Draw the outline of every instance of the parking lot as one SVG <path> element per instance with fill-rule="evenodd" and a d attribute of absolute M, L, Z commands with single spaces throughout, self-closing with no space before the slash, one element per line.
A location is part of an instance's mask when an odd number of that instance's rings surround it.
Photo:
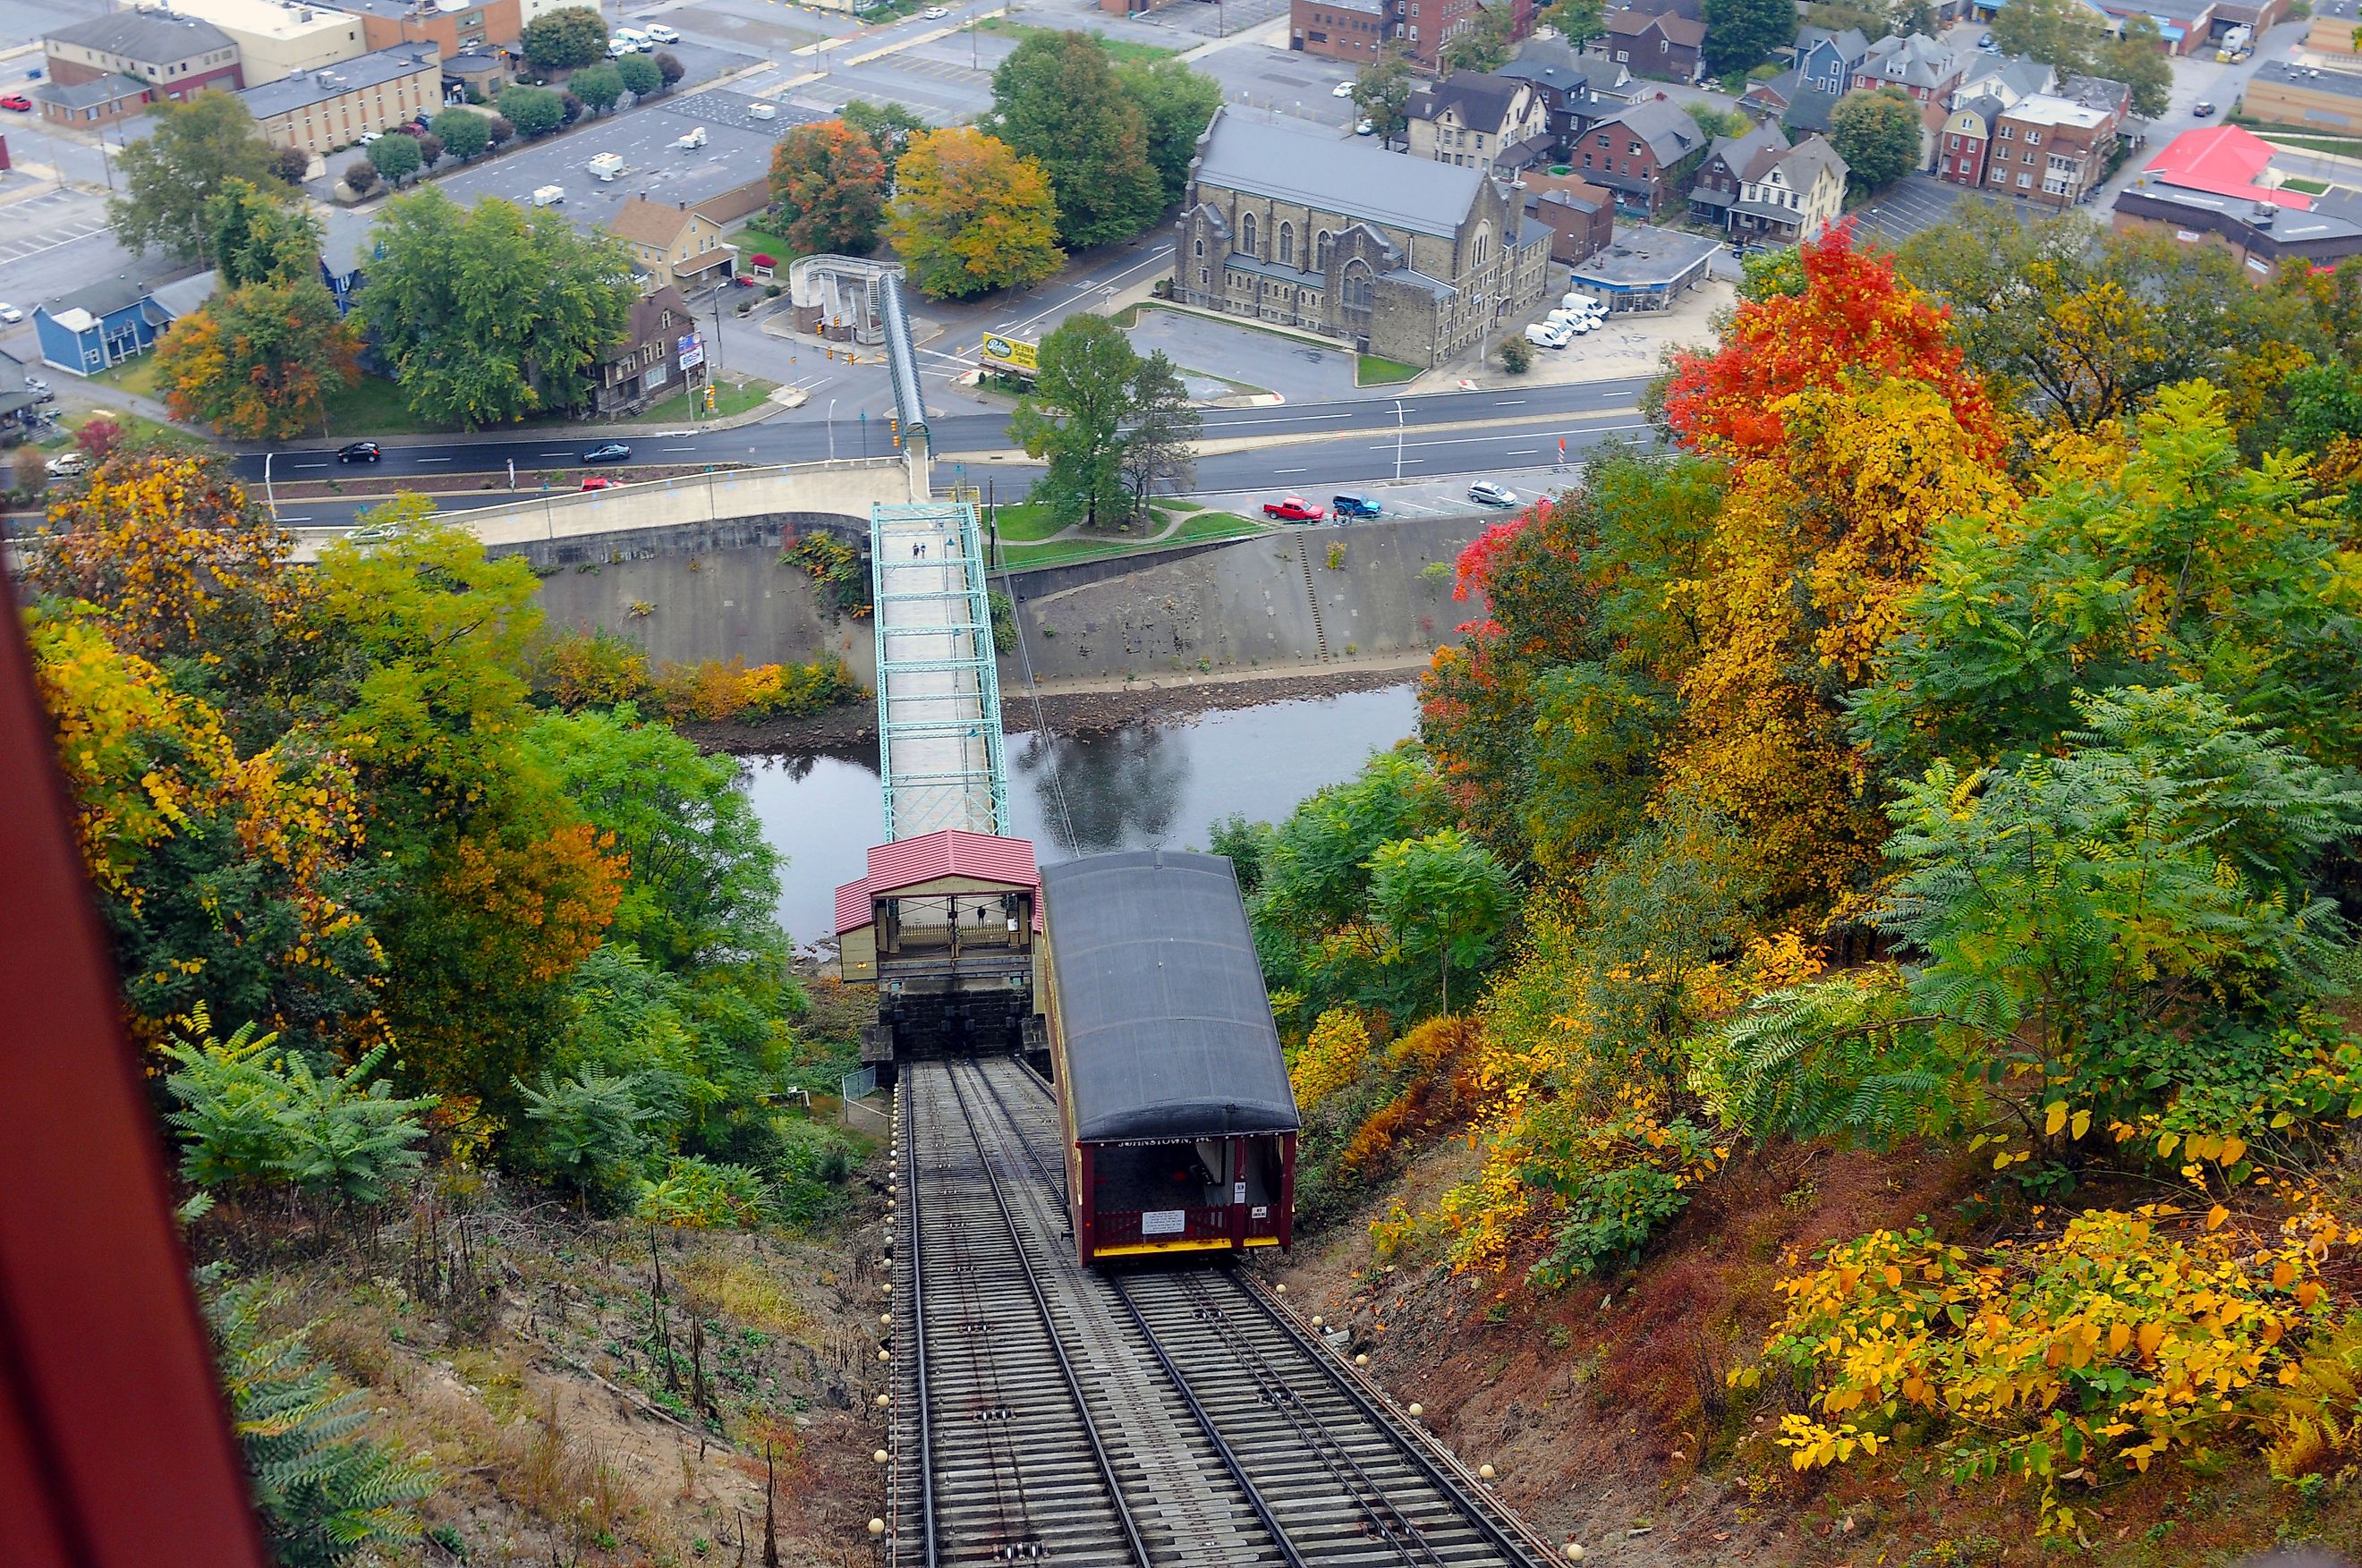
<path fill-rule="evenodd" d="M 1915 172 L 1880 194 L 1877 199 L 1850 214 L 1860 226 L 1896 245 L 1926 228 L 1949 220 L 1960 202 L 1971 194 L 1965 189 Z"/>
<path fill-rule="evenodd" d="M 1179 367 L 1279 394 L 1290 401 L 1327 400 L 1365 395 L 1354 386 L 1356 356 L 1345 346 L 1311 344 L 1254 329 L 1165 310 L 1144 309 L 1138 323 L 1127 334 L 1136 350 L 1143 354 L 1161 349 Z"/>

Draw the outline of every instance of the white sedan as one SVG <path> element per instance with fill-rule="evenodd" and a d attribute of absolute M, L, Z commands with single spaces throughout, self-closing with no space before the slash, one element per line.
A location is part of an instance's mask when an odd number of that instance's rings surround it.
<path fill-rule="evenodd" d="M 11 303 L 0 302 L 0 323 L 14 324 L 20 323 L 24 319 L 22 311 Z"/>
<path fill-rule="evenodd" d="M 1351 96 L 1353 91 L 1353 83 L 1350 82 L 1339 82 L 1332 90 L 1332 96 L 1338 98 L 1347 98 Z"/>
<path fill-rule="evenodd" d="M 1517 493 L 1507 487 L 1489 480 L 1480 480 L 1471 485 L 1468 493 L 1469 499 L 1484 505 L 1501 507 L 1513 507 L 1518 504 Z"/>
<path fill-rule="evenodd" d="M 938 5 L 927 8 L 922 14 L 922 18 L 930 20 L 942 19 L 949 16 L 948 7 Z"/>

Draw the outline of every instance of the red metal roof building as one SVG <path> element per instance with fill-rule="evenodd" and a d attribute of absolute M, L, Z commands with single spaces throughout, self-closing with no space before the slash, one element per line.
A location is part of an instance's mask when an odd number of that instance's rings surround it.
<path fill-rule="evenodd" d="M 879 1023 L 865 1033 L 863 1060 L 884 1066 L 912 1057 L 1019 1047 L 1033 1016 L 1041 917 L 1040 878 L 1031 841 L 959 829 L 947 829 L 870 848 L 867 876 L 835 890 L 840 977 L 848 982 L 876 984 L 879 993 Z"/>
<path fill-rule="evenodd" d="M 2224 125 L 2187 131 L 2162 148 L 2142 171 L 2141 180 L 2233 199 L 2269 202 L 2284 211 L 2309 212 L 2313 199 L 2303 192 L 2265 182 L 2275 150 L 2271 144 L 2240 126 Z"/>

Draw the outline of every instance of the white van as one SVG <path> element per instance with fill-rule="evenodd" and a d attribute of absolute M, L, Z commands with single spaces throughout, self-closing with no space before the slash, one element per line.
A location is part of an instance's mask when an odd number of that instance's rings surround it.
<path fill-rule="evenodd" d="M 1572 341 L 1573 334 L 1571 329 L 1552 323 L 1545 322 L 1530 324 L 1525 329 L 1524 335 L 1527 342 L 1536 346 L 1556 349 L 1565 348 Z"/>
<path fill-rule="evenodd" d="M 1579 312 L 1597 316 L 1604 316 L 1607 313 L 1604 302 L 1595 297 L 1577 291 L 1570 291 L 1562 295 L 1560 304 L 1562 311 Z"/>
<path fill-rule="evenodd" d="M 635 52 L 646 50 L 652 40 L 647 33 L 635 28 L 622 27 L 616 29 L 611 36 L 611 42 L 627 42 Z"/>

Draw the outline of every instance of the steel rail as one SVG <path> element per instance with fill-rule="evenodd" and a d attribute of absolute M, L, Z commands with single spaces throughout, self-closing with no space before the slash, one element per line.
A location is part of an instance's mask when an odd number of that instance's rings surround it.
<path fill-rule="evenodd" d="M 911 1214 L 908 1240 L 911 1285 L 910 1308 L 913 1342 L 922 1529 L 926 1568 L 938 1568 L 933 1472 L 933 1403 L 929 1388 L 924 1290 L 925 1260 L 921 1234 L 923 1228 L 915 1208 L 919 1199 L 914 1134 L 916 1094 L 903 1099 L 902 1112 L 903 1189 Z"/>
<path fill-rule="evenodd" d="M 1058 1326 L 1027 1253 L 1025 1242 L 989 1159 L 960 1080 L 959 1063 L 948 1064 L 947 1076 L 977 1153 L 978 1164 L 1010 1238 L 1017 1265 L 1043 1321 L 1046 1338 L 1076 1409 L 1078 1421 L 1106 1484 L 1109 1499 L 1139 1568 L 1153 1568 L 1153 1560 L 1123 1493 L 1114 1467 L 1094 1420 L 1080 1381 L 1060 1336 Z"/>

